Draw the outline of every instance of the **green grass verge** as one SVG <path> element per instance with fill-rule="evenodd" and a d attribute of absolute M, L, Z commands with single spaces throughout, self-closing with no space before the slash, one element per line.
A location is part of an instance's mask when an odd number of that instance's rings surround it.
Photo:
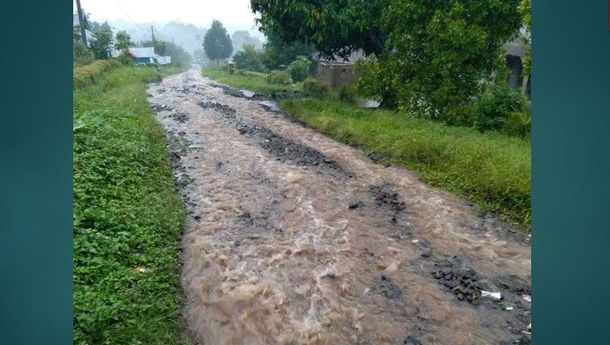
<path fill-rule="evenodd" d="M 265 73 L 238 70 L 232 75 L 220 67 L 216 66 L 204 66 L 201 73 L 205 76 L 238 89 L 245 89 L 267 95 L 272 96 L 278 94 L 302 92 L 303 88 L 303 82 L 287 85 L 280 85 L 267 82 Z"/>
<path fill-rule="evenodd" d="M 171 167 L 165 147 L 165 138 L 162 126 L 156 122 L 146 99 L 145 84 L 160 80 L 160 74 L 150 67 L 122 67 L 97 77 L 96 84 L 74 90 L 73 164 L 74 184 L 73 254 L 74 304 L 74 344 L 148 344 L 180 344 L 181 325 L 178 319 L 182 296 L 179 280 L 179 237 L 185 218 L 184 207 L 173 184 Z"/>
<path fill-rule="evenodd" d="M 282 100 L 281 107 L 285 110 L 314 129 L 338 140 L 385 156 L 389 161 L 400 164 L 419 173 L 423 180 L 433 185 L 440 186 L 477 203 L 485 210 L 493 211 L 525 228 L 529 228 L 531 213 L 531 157 L 529 140 L 525 140 L 494 133 L 482 133 L 467 128 L 451 127 L 433 121 L 391 111 L 377 110 L 366 110 L 334 100 L 300 99 L 298 100 Z"/>

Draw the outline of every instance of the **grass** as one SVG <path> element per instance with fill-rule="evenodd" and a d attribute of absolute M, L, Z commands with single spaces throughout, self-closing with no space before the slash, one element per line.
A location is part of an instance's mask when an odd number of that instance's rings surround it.
<path fill-rule="evenodd" d="M 229 73 L 221 67 L 211 65 L 203 67 L 202 74 L 205 76 L 238 89 L 246 89 L 273 97 L 279 94 L 294 93 L 302 92 L 303 83 L 296 83 L 288 85 L 271 84 L 266 79 L 267 74 L 258 72 L 244 71 L 237 70 L 233 75 Z"/>
<path fill-rule="evenodd" d="M 524 228 L 529 228 L 531 215 L 531 157 L 529 140 L 515 138 L 492 132 L 482 133 L 468 128 L 452 127 L 433 121 L 391 111 L 362 109 L 333 99 L 291 99 L 280 102 L 282 108 L 311 127 L 338 140 L 379 154 L 388 160 L 418 172 L 423 180 L 433 185 L 442 187 L 477 203 L 484 210 L 491 210 Z"/>
<path fill-rule="evenodd" d="M 173 184 L 171 168 L 166 150 L 163 128 L 155 120 L 146 99 L 145 84 L 162 78 L 158 72 L 148 67 L 120 67 L 95 77 L 95 81 L 74 89 L 73 165 L 74 183 L 73 191 L 74 201 L 73 235 L 74 247 L 73 262 L 74 344 L 157 344 L 161 345 L 182 344 L 180 337 L 182 329 L 178 319 L 182 296 L 179 280 L 179 238 L 185 217 L 184 207 Z"/>

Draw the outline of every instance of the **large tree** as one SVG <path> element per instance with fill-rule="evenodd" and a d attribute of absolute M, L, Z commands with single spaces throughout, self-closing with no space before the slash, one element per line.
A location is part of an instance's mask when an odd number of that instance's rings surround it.
<path fill-rule="evenodd" d="M 210 29 L 206 33 L 203 43 L 204 50 L 207 56 L 210 60 L 219 61 L 230 57 L 233 52 L 233 47 L 231 39 L 225 28 L 220 21 L 214 20 Z"/>
<path fill-rule="evenodd" d="M 520 17 L 517 8 L 519 0 L 333 0 L 326 1 L 306 0 L 251 0 L 252 10 L 260 15 L 261 28 L 266 33 L 271 32 L 288 41 L 298 41 L 313 44 L 318 51 L 328 56 L 335 54 L 345 56 L 355 50 L 362 50 L 366 55 L 374 56 L 363 68 L 364 76 L 360 83 L 361 89 L 371 95 L 382 97 L 385 105 L 408 108 L 433 117 L 459 118 L 467 112 L 467 106 L 478 92 L 477 83 L 496 66 L 502 45 L 519 29 Z"/>
<path fill-rule="evenodd" d="M 113 37 L 112 29 L 108 23 L 104 21 L 104 23 L 100 25 L 94 26 L 94 31 L 92 40 L 90 44 L 91 49 L 95 55 L 96 59 L 108 59 L 110 56 L 110 49 L 112 45 Z"/>
<path fill-rule="evenodd" d="M 264 45 L 262 56 L 262 61 L 267 68 L 271 70 L 280 68 L 281 65 L 288 65 L 300 56 L 311 56 L 315 49 L 311 44 L 304 43 L 297 41 L 288 42 L 284 40 L 278 35 L 270 31 L 267 35 L 267 41 Z"/>
<path fill-rule="evenodd" d="M 285 42 L 300 42 L 314 45 L 319 52 L 328 58 L 332 58 L 336 55 L 347 56 L 356 50 L 361 50 L 368 54 L 378 54 L 383 50 L 385 35 L 381 30 L 380 16 L 388 4 L 388 0 L 335 0 L 327 1 L 305 0 L 251 0 L 251 9 L 260 15 L 259 22 L 263 31 L 267 36 L 274 35 L 279 39 Z"/>

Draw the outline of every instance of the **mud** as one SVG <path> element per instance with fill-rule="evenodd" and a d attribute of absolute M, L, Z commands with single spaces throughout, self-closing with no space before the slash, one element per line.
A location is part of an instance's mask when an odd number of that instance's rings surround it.
<path fill-rule="evenodd" d="M 187 301 L 182 312 L 193 344 L 336 344 L 529 344 L 529 334 L 524 332 L 530 322 L 530 250 L 527 236 L 491 215 L 480 215 L 472 204 L 420 182 L 415 174 L 398 167 L 378 165 L 356 148 L 340 144 L 259 103 L 255 96 L 233 95 L 221 85 L 200 76 L 198 67 L 149 87 L 150 101 L 168 135 L 168 146 L 176 178 L 190 216 L 183 235 L 182 283 Z M 496 302 L 478 297 L 476 291 L 501 292 L 503 299 Z M 462 286 L 461 297 L 452 288 Z"/>

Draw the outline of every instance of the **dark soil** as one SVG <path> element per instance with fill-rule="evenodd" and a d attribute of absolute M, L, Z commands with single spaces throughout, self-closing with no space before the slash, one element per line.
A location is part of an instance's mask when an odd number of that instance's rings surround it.
<path fill-rule="evenodd" d="M 236 111 L 230 107 L 216 102 L 211 102 L 203 101 L 198 104 L 203 108 L 208 108 L 213 109 L 219 113 L 237 129 L 240 134 L 248 136 L 256 140 L 259 145 L 267 151 L 277 157 L 277 160 L 291 162 L 300 166 L 322 167 L 343 172 L 342 168 L 337 162 L 326 157 L 318 151 L 311 148 L 294 142 L 276 134 L 266 128 L 249 121 L 238 115 Z"/>

